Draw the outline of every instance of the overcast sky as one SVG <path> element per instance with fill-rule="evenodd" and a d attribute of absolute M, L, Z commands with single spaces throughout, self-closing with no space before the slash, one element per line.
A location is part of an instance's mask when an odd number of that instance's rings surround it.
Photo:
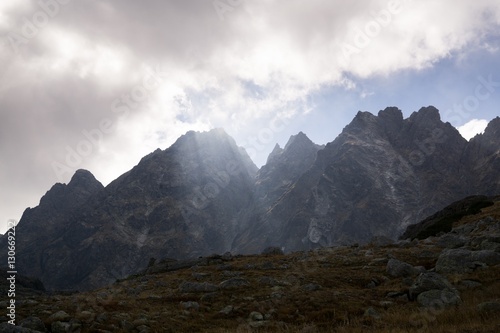
<path fill-rule="evenodd" d="M 332 141 L 360 110 L 376 113 L 387 106 L 399 106 L 406 117 L 423 106 L 433 105 L 440 109 L 442 119 L 460 128 L 466 138 L 483 130 L 487 122 L 500 114 L 500 2 L 496 0 L 343 1 L 339 0 L 112 0 L 91 1 L 75 0 L 1 0 L 0 6 L 0 232 L 4 232 L 9 219 L 19 219 L 25 208 L 37 206 L 40 198 L 56 182 L 67 183 L 76 169 L 87 168 L 105 185 L 138 163 L 141 157 L 158 148 L 165 149 L 188 130 L 206 130 L 221 126 L 245 147 L 258 166 L 263 164 L 275 143 L 285 144 L 289 136 L 302 131 L 319 144 Z"/>

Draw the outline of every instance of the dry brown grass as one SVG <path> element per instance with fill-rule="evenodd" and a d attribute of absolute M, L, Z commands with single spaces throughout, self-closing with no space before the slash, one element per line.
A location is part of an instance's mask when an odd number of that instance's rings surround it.
<path fill-rule="evenodd" d="M 242 277 L 250 282 L 251 286 L 217 292 L 213 299 L 201 301 L 202 293 L 179 293 L 178 288 L 183 281 L 195 281 L 191 274 L 195 271 L 209 274 L 201 281 L 217 284 L 229 278 L 215 265 L 132 278 L 99 290 L 68 296 L 39 296 L 34 299 L 39 303 L 18 307 L 18 319 L 33 315 L 38 316 L 47 322 L 49 315 L 59 310 L 64 310 L 74 317 L 83 311 L 90 311 L 96 315 L 105 313 L 106 317 L 99 323 L 85 323 L 82 332 L 90 332 L 96 329 L 102 329 L 114 332 L 128 332 L 123 325 L 124 320 L 132 324 L 144 317 L 152 332 L 210 332 L 217 333 L 240 332 L 279 332 L 286 333 L 345 332 L 463 332 L 500 332 L 500 315 L 481 315 L 476 308 L 479 303 L 500 298 L 500 266 L 490 267 L 467 274 L 447 276 L 453 284 L 465 279 L 473 279 L 483 283 L 480 288 L 460 292 L 463 302 L 460 306 L 443 309 L 422 309 L 414 302 L 387 298 L 386 294 L 391 291 L 404 291 L 409 287 L 403 278 L 388 278 L 385 271 L 387 258 L 392 257 L 429 269 L 434 267 L 440 248 L 421 242 L 417 247 L 403 248 L 392 246 L 378 248 L 371 246 L 352 248 L 348 247 L 323 249 L 306 253 L 294 253 L 284 256 L 246 256 L 236 257 L 230 262 L 232 271 L 242 271 Z M 252 310 L 271 315 L 269 327 L 254 329 L 248 325 L 247 319 Z M 500 219 L 500 204 L 496 203 L 476 216 L 463 218 L 458 224 L 469 223 L 488 216 L 495 216 Z M 196 301 L 201 307 L 197 310 L 184 311 L 179 302 Z M 258 280 L 265 276 L 272 277 L 281 282 L 279 286 L 262 285 Z M 382 315 L 378 320 L 364 317 L 364 311 L 371 306 Z M 218 312 L 229 304 L 236 309 L 229 316 Z M 321 289 L 307 292 L 303 286 L 312 283 L 320 285 Z M 366 287 L 374 278 L 381 283 L 377 287 L 371 288 Z M 261 269 L 270 262 L 275 269 Z M 372 255 L 364 255 L 370 250 Z M 380 304 L 389 301 L 393 303 Z"/>

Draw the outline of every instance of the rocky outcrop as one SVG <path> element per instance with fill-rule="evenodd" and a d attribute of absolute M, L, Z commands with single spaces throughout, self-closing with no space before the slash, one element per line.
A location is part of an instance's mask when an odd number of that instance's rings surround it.
<path fill-rule="evenodd" d="M 52 264 L 55 266 L 52 270 L 47 268 L 47 263 L 52 255 L 49 249 L 55 244 L 61 244 L 54 251 L 64 254 L 73 248 L 72 239 L 64 239 L 64 234 L 69 230 L 79 230 L 75 217 L 81 210 L 85 209 L 86 205 L 92 197 L 98 194 L 104 188 L 88 170 L 77 170 L 68 184 L 57 183 L 42 197 L 38 206 L 34 208 L 26 208 L 16 228 L 16 234 L 23 237 L 16 237 L 16 266 L 19 273 L 29 276 L 35 276 L 46 283 L 48 275 L 58 274 L 56 261 Z M 7 237 L 4 236 L 0 241 L 2 248 L 6 247 Z M 3 259 L 7 252 L 3 250 L 0 256 L 3 262 L 8 261 Z"/>
<path fill-rule="evenodd" d="M 316 158 L 317 152 L 324 147 L 316 144 L 314 144 L 304 133 L 300 132 L 297 135 L 291 136 L 289 140 L 283 149 L 277 144 L 269 156 L 266 164 L 258 171 L 256 179 L 256 197 L 264 211 L 271 206 L 296 182 L 298 178 L 312 166 Z"/>
<path fill-rule="evenodd" d="M 483 195 L 476 195 L 459 200 L 447 206 L 443 209 L 428 217 L 418 223 L 408 226 L 404 233 L 399 237 L 402 239 L 424 239 L 430 236 L 434 236 L 439 233 L 451 231 L 453 223 L 465 216 L 476 214 L 483 208 L 493 205 L 493 200 Z"/>
<path fill-rule="evenodd" d="M 104 188 L 87 171 L 78 171 L 68 185 L 57 184 L 42 199 L 38 207 L 26 211 L 19 223 L 19 228 L 27 242 L 18 244 L 19 269 L 25 274 L 39 277 L 49 289 L 86 289 L 104 285 L 146 268 L 151 257 L 185 259 L 229 251 L 234 237 L 245 227 L 254 203 L 254 177 L 257 169 L 249 158 L 223 130 L 218 129 L 203 133 L 189 132 L 180 138 L 169 148 L 163 151 L 159 149 L 143 158 L 136 167 L 124 174 Z"/>
<path fill-rule="evenodd" d="M 480 191 L 489 194 L 492 190 L 485 182 L 481 190 L 475 185 L 477 178 L 471 171 L 477 165 L 477 160 L 469 160 L 466 150 L 470 144 L 448 123 L 442 123 L 437 108 L 431 107 L 422 108 L 405 120 L 401 111 L 394 107 L 386 108 L 376 116 L 367 112 L 359 112 L 354 119 L 333 142 L 327 144 L 325 148 L 318 151 L 314 162 L 264 214 L 260 215 L 234 246 L 242 252 L 256 252 L 267 246 L 283 246 L 287 252 L 317 247 L 369 242 L 375 235 L 395 239 L 410 225 L 419 221 L 452 202 Z M 484 135 L 493 142 L 500 141 L 494 130 L 487 130 Z M 476 153 L 485 157 L 492 150 L 476 148 Z M 484 169 L 491 177 L 498 179 L 498 174 L 488 169 Z M 476 139 L 476 144 L 482 147 L 483 141 Z M 280 155 L 279 150 L 272 155 Z"/>

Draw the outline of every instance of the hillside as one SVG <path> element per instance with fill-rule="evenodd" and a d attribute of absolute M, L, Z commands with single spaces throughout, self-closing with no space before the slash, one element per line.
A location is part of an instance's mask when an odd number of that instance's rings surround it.
<path fill-rule="evenodd" d="M 42 323 L 53 332 L 62 327 L 67 332 L 78 330 L 82 332 L 349 332 L 465 332 L 498 332 L 500 326 L 500 202 L 497 197 L 493 205 L 482 209 L 478 214 L 466 216 L 454 222 L 451 232 L 421 240 L 404 240 L 392 243 L 382 237 L 370 244 L 324 248 L 311 251 L 301 251 L 283 255 L 275 248 L 262 255 L 234 256 L 228 253 L 201 258 L 191 261 L 165 261 L 154 263 L 144 272 L 116 282 L 107 287 L 88 292 L 65 295 L 55 294 L 33 295 L 24 299 L 18 310 L 19 322 L 26 322 L 27 327 Z"/>

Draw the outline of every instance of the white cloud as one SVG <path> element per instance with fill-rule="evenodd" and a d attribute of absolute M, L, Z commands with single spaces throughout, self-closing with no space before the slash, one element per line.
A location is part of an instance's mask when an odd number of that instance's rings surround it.
<path fill-rule="evenodd" d="M 500 23 L 500 6 L 497 0 L 399 1 L 399 8 L 392 8 L 388 1 L 270 0 L 242 1 L 221 19 L 210 1 L 170 1 L 152 0 L 147 2 L 110 0 L 104 3 L 93 1 L 70 1 L 27 43 L 19 46 L 20 52 L 15 54 L 4 39 L 5 48 L 0 48 L 0 152 L 7 162 L 2 167 L 0 179 L 6 179 L 6 188 L 19 193 L 32 193 L 29 202 L 36 202 L 41 193 L 58 180 L 50 165 L 52 161 L 63 161 L 67 146 L 74 147 L 82 140 L 82 131 L 95 129 L 103 118 L 109 118 L 117 125 L 116 131 L 105 136 L 90 156 L 86 157 L 79 167 L 88 167 L 105 184 L 136 163 L 141 156 L 157 147 L 165 148 L 187 129 L 199 130 L 217 126 L 229 129 L 239 143 L 248 141 L 277 118 L 286 118 L 289 124 L 293 117 L 316 112 L 308 97 L 326 87 L 357 91 L 359 78 L 390 75 L 401 70 L 417 70 L 429 67 L 453 53 L 465 53 L 471 44 L 486 45 L 493 50 L 499 47 L 492 42 L 485 44 L 485 36 L 496 31 Z M 114 100 L 132 91 L 144 79 L 144 63 L 148 68 L 160 65 L 166 74 L 160 87 L 149 92 L 149 97 L 128 115 L 119 117 L 110 110 Z M 36 0 L 24 0 L 22 6 L 0 5 L 0 18 L 9 17 L 0 26 L 0 37 L 12 32 L 22 33 L 23 21 L 42 9 Z M 18 216 L 27 204 L 20 202 L 9 218 Z M 346 60 L 343 45 L 357 48 Z M 359 45 L 359 33 L 369 35 L 367 45 Z M 11 212 L 14 205 L 0 203 L 0 211 Z M 368 97 L 371 91 L 358 91 L 361 97 Z M 26 182 L 25 174 L 32 174 L 35 179 Z M 267 149 L 254 149 L 261 155 L 267 154 Z M 11 137 L 17 138 L 13 146 Z M 391 10 L 390 17 L 383 18 Z"/>
<path fill-rule="evenodd" d="M 457 128 L 461 135 L 467 140 L 469 140 L 478 134 L 483 133 L 486 128 L 488 124 L 488 121 L 484 119 L 473 119 L 458 128 Z"/>

